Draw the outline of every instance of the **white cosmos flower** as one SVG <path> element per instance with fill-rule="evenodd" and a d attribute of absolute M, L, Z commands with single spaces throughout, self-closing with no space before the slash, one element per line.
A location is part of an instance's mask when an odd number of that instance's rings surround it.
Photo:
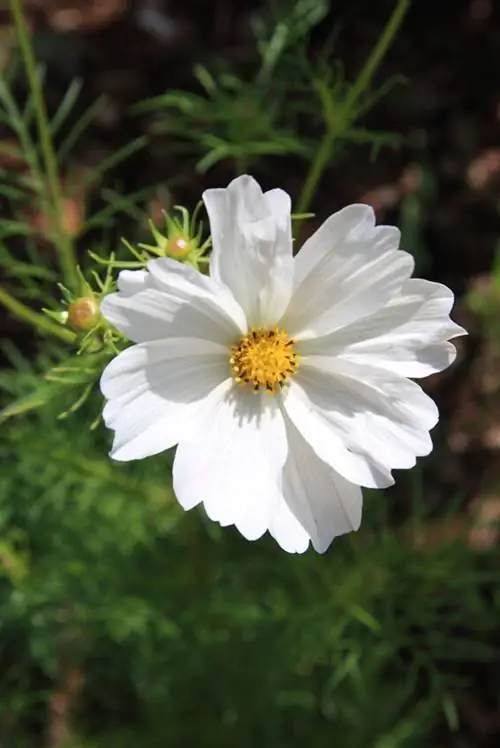
<path fill-rule="evenodd" d="M 287 552 L 304 552 L 310 540 L 317 551 L 324 552 L 334 537 L 360 527 L 363 486 L 380 488 L 393 484 L 392 468 L 410 468 L 432 449 L 429 431 L 439 419 L 435 404 L 411 378 L 423 377 L 448 367 L 457 353 L 449 340 L 466 332 L 449 318 L 454 296 L 446 286 L 410 277 L 414 266 L 412 256 L 398 249 L 400 231 L 392 226 L 376 226 L 373 210 L 364 204 L 351 205 L 329 217 L 293 258 L 290 197 L 280 188 L 264 193 L 250 176 L 235 179 L 227 189 L 210 189 L 202 196 L 209 215 L 213 244 L 209 277 L 169 258 L 150 260 L 147 271 L 122 271 L 117 292 L 103 299 L 102 311 L 108 321 L 135 343 L 113 359 L 104 372 L 100 384 L 105 397 L 104 420 L 115 433 L 111 456 L 122 461 L 144 458 L 178 445 L 173 470 L 174 491 L 184 510 L 203 502 L 208 517 L 224 526 L 235 525 L 243 536 L 253 541 L 268 531 Z"/>

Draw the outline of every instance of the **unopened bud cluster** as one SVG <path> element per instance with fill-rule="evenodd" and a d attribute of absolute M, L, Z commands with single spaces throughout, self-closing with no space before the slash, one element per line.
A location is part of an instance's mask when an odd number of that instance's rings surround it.
<path fill-rule="evenodd" d="M 172 216 L 163 212 L 165 222 L 163 232 L 150 221 L 151 232 L 155 244 L 139 244 L 141 248 L 157 256 L 165 256 L 198 267 L 201 259 L 212 244 L 209 240 L 202 241 L 202 226 L 196 223 L 197 211 L 196 209 L 191 217 L 185 207 L 175 206 L 180 215 Z"/>
<path fill-rule="evenodd" d="M 152 256 L 161 257 L 168 257 L 192 266 L 200 271 L 202 264 L 208 263 L 208 259 L 205 255 L 211 244 L 210 239 L 203 240 L 203 231 L 201 223 L 196 220 L 200 205 L 191 216 L 185 207 L 176 206 L 177 215 L 173 216 L 163 212 L 164 226 L 162 231 L 150 220 L 150 228 L 154 244 L 138 244 L 138 249 L 126 240 L 122 241 L 136 259 L 132 262 L 117 260 L 112 252 L 110 257 L 102 258 L 90 251 L 90 256 L 102 265 L 108 266 L 104 278 L 93 272 L 96 283 L 94 289 L 79 269 L 77 269 L 80 280 L 79 288 L 70 290 L 59 283 L 63 298 L 59 310 L 49 309 L 43 310 L 50 318 L 71 329 L 75 334 L 75 339 L 80 347 L 80 352 L 84 350 L 90 351 L 108 343 L 115 351 L 115 344 L 122 336 L 102 317 L 100 309 L 100 299 L 116 290 L 114 274 L 118 269 L 132 266 L 137 268 L 146 267 Z"/>

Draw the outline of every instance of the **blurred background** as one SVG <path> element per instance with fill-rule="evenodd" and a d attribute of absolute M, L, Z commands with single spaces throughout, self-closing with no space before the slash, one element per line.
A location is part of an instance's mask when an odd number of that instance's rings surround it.
<path fill-rule="evenodd" d="M 40 107 L 8 2 L 0 5 L 0 258 L 3 276 L 0 298 L 0 391 L 0 748 L 254 748 L 327 748 L 492 748 L 500 744 L 500 613 L 499 572 L 500 466 L 500 3 L 495 0 L 413 0 L 393 34 L 386 25 L 397 3 L 390 0 L 24 0 L 27 41 L 39 62 L 49 144 L 39 134 Z M 453 318 L 469 330 L 453 368 L 422 383 L 442 411 L 431 454 L 384 492 L 366 492 L 364 520 L 359 533 L 337 539 L 326 555 L 286 556 L 269 537 L 249 544 L 233 529 L 210 524 L 201 509 L 184 514 L 172 496 L 170 453 L 127 466 L 109 461 L 110 435 L 99 421 L 98 367 L 75 364 L 64 335 L 40 323 L 39 308 L 60 309 L 58 256 L 73 247 L 84 271 L 91 272 L 87 250 L 107 258 L 125 236 L 132 243 L 148 240 L 148 218 L 161 227 L 162 213 L 179 203 L 192 210 L 206 187 L 221 186 L 246 170 L 268 187 L 287 189 L 298 209 L 316 214 L 300 224 L 303 239 L 329 214 L 351 201 L 369 202 L 382 222 L 400 225 L 404 248 L 415 255 L 418 275 L 449 284 L 458 296 Z M 56 212 L 46 197 L 56 182 Z"/>

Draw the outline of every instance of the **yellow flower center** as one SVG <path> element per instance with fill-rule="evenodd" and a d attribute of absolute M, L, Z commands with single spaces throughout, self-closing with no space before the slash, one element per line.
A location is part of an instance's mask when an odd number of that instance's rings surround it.
<path fill-rule="evenodd" d="M 294 341 L 289 338 L 286 332 L 278 328 L 261 328 L 253 330 L 242 339 L 239 344 L 232 347 L 230 362 L 235 380 L 252 386 L 255 392 L 262 388 L 271 393 L 275 393 L 278 387 L 283 387 L 291 375 L 294 374 L 299 364 L 299 355 L 294 348 Z"/>

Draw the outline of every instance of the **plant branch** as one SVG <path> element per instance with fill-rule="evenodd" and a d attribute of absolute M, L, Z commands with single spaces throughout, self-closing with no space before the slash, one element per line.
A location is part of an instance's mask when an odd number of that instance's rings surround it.
<path fill-rule="evenodd" d="M 14 297 L 4 288 L 0 287 L 0 304 L 4 306 L 13 316 L 28 323 L 38 330 L 49 333 L 65 341 L 70 342 L 75 339 L 75 334 L 70 330 L 58 325 L 50 320 L 48 317 L 33 310 Z"/>
<path fill-rule="evenodd" d="M 52 220 L 57 239 L 57 245 L 61 267 L 65 283 L 70 288 L 76 291 L 78 282 L 77 266 L 73 243 L 64 226 L 63 219 L 63 200 L 56 156 L 54 150 L 40 77 L 22 7 L 22 0 L 10 0 L 11 11 L 27 76 L 30 93 L 33 99 L 41 150 L 43 159 Z"/>
<path fill-rule="evenodd" d="M 394 39 L 409 7 L 411 0 L 398 0 L 396 5 L 383 31 L 354 83 L 347 94 L 342 106 L 341 115 L 334 126 L 327 119 L 327 129 L 314 158 L 302 189 L 296 208 L 296 213 L 303 213 L 307 212 L 313 200 L 320 181 L 331 159 L 334 141 L 338 135 L 349 123 L 354 109 L 361 95 L 370 85 L 373 77 Z"/>

